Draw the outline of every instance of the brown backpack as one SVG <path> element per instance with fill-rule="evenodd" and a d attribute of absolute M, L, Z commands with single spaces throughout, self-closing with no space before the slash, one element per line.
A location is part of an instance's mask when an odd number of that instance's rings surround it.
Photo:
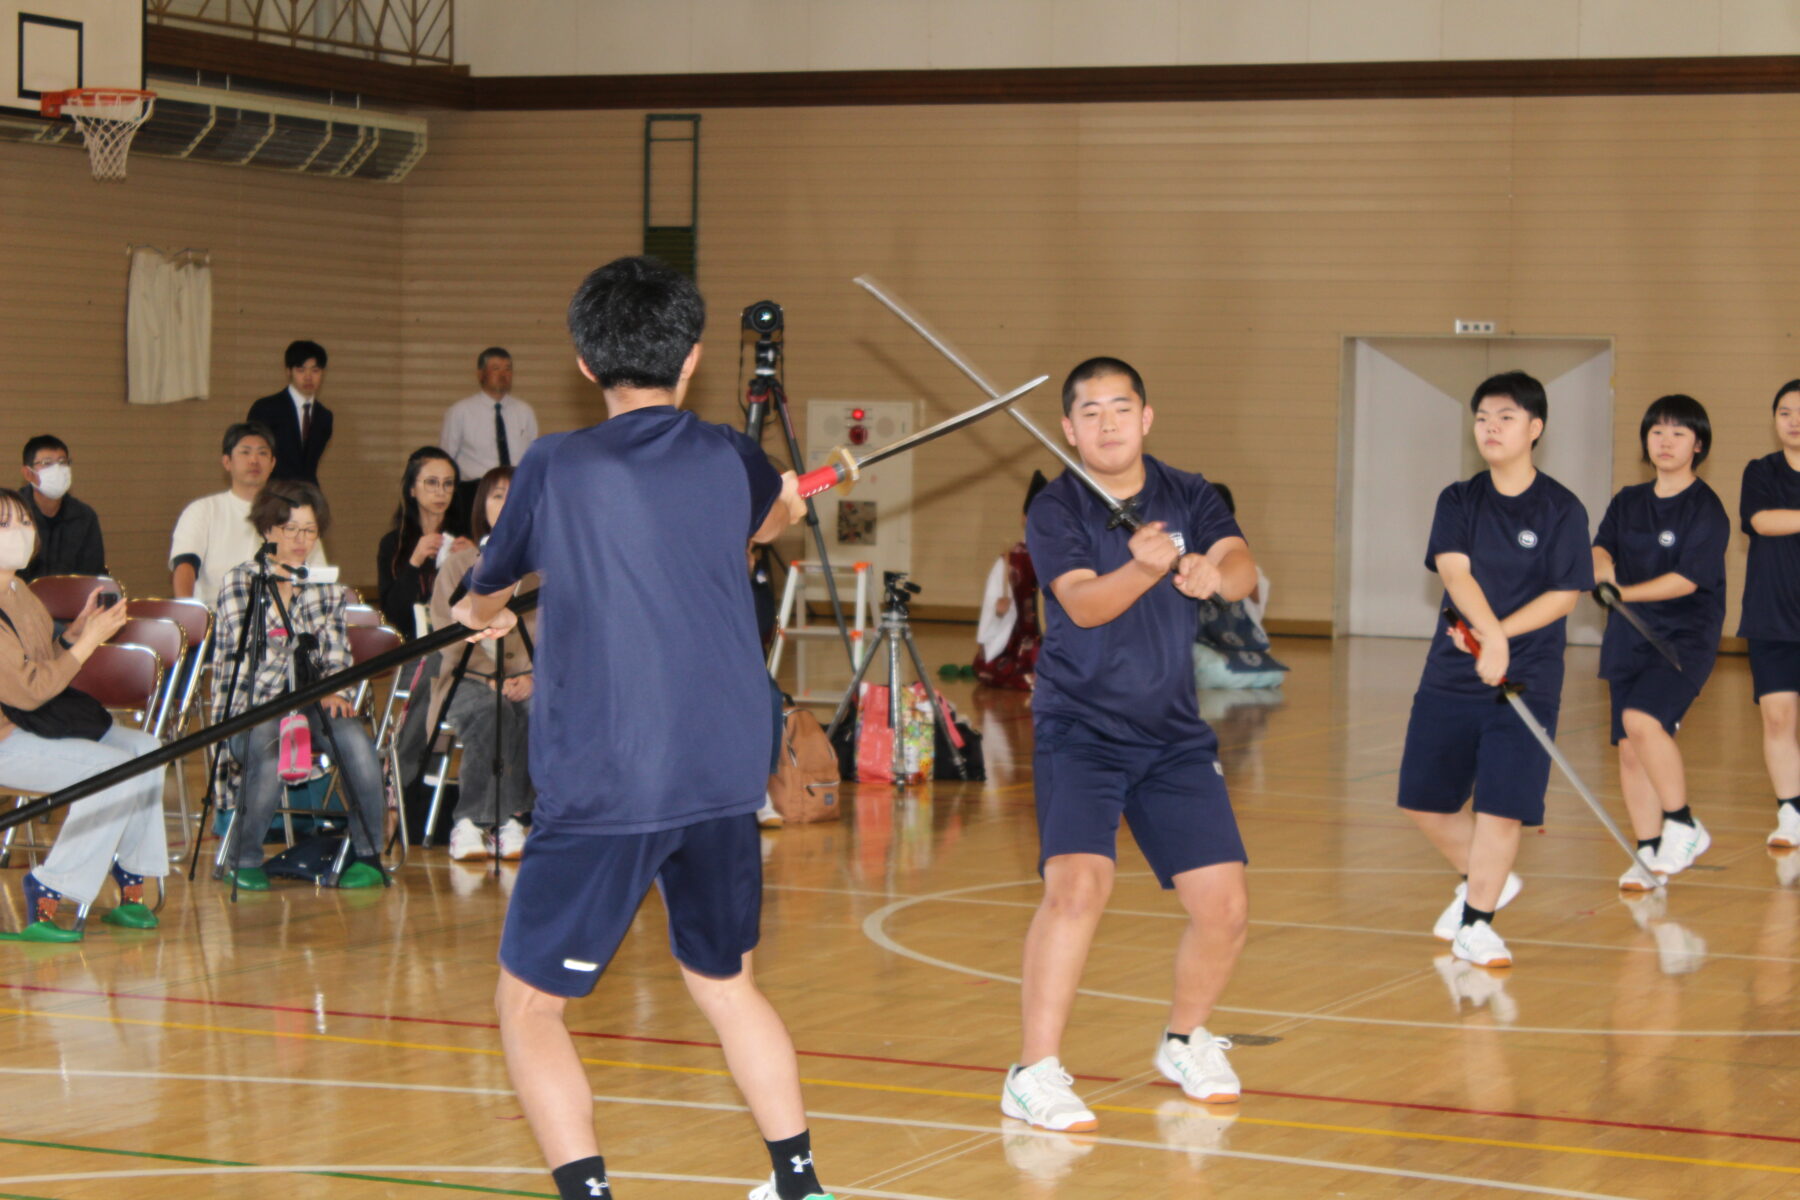
<path fill-rule="evenodd" d="M 768 795 L 785 822 L 803 823 L 840 819 L 839 791 L 840 774 L 837 756 L 816 716 L 799 708 L 785 709 L 779 766 L 768 782 Z"/>

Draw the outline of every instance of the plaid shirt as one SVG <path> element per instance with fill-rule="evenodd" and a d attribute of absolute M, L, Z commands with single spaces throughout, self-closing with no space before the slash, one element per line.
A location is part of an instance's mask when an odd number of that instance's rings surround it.
<path fill-rule="evenodd" d="M 351 667 L 352 657 L 346 625 L 344 592 L 338 585 L 295 585 L 292 600 L 285 605 L 297 633 L 310 633 L 319 641 L 315 661 L 320 674 L 331 674 Z M 231 660 L 249 609 L 252 583 L 258 573 L 254 562 L 233 567 L 225 576 L 216 607 L 211 717 L 215 723 L 227 717 L 226 700 L 232 678 Z M 238 711 L 273 700 L 289 691 L 292 679 L 293 637 L 283 629 L 279 611 L 270 599 L 265 599 L 268 632 L 266 651 L 251 688 L 240 678 L 233 710 Z"/>

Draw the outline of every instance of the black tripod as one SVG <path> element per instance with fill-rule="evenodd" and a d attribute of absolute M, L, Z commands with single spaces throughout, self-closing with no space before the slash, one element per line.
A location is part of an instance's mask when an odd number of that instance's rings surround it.
<path fill-rule="evenodd" d="M 889 725 L 893 735 L 891 774 L 896 787 L 906 786 L 903 735 L 900 651 L 904 644 L 931 708 L 936 728 L 942 732 L 944 743 L 959 778 L 969 779 L 967 764 L 956 745 L 955 738 L 910 631 L 909 616 L 910 598 L 923 590 L 902 572 L 888 571 L 884 573 L 884 592 L 878 635 L 868 655 L 857 668 L 826 730 L 828 739 L 835 735 L 856 703 L 857 691 L 871 663 L 877 658 L 885 643 L 887 649 Z"/>
<path fill-rule="evenodd" d="M 243 620 L 233 652 L 231 676 L 227 689 L 225 711 L 228 717 L 236 705 L 246 662 L 249 666 L 249 699 L 254 701 L 254 683 L 268 650 L 268 607 L 272 604 L 283 628 L 293 640 L 297 680 L 304 685 L 320 676 L 311 657 L 312 636 L 296 631 L 267 558 L 272 544 L 265 542 L 253 561 L 256 571 L 252 577 Z M 339 771 L 339 781 L 344 791 L 349 820 L 358 823 L 367 844 L 378 848 L 374 864 L 382 876 L 384 886 L 391 886 L 391 878 L 379 859 L 380 842 L 369 828 L 349 773 Z M 322 730 L 334 761 L 344 761 L 330 720 L 317 699 L 301 709 Z M 200 829 L 206 828 L 224 767 L 223 748 L 215 756 L 200 815 Z M 215 877 L 232 856 L 238 839 L 246 835 L 242 819 L 234 819 L 222 844 Z M 346 865 L 352 842 L 348 834 L 323 882 L 327 887 L 335 884 Z M 197 868 L 200 840 L 197 836 L 188 875 L 191 881 Z M 305 579 L 305 567 L 289 569 L 295 581 Z M 238 888 L 235 868 L 232 872 L 232 900 L 236 899 Z M 259 838 L 263 831 L 250 831 Z"/>
<path fill-rule="evenodd" d="M 764 301 L 744 309 L 743 328 L 759 334 L 754 349 L 754 370 L 746 392 L 745 434 L 760 446 L 767 416 L 772 406 L 779 419 L 791 464 L 796 473 L 804 470 L 804 460 L 793 422 L 786 394 L 778 372 L 781 345 L 772 335 L 784 325 L 780 307 L 769 301 Z M 856 658 L 814 500 L 806 497 L 806 519 L 814 540 L 834 619 L 851 665 L 855 666 Z"/>

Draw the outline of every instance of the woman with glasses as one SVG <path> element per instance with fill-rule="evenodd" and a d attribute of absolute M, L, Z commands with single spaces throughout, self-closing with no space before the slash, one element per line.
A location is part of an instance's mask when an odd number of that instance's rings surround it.
<path fill-rule="evenodd" d="M 250 520 L 262 538 L 276 547 L 267 559 L 274 586 L 261 594 L 265 639 L 259 663 L 244 663 L 235 683 L 231 659 L 244 623 L 253 619 L 252 592 L 260 567 L 255 563 L 241 564 L 227 573 L 217 603 L 212 722 L 281 697 L 302 681 L 346 670 L 352 663 L 343 589 L 336 584 L 306 584 L 295 575 L 329 524 L 329 509 L 319 489 L 301 480 L 269 482 L 251 506 Z M 331 738 L 312 714 L 312 754 L 337 752 L 348 798 L 362 813 L 348 822 L 357 859 L 339 877 L 340 888 L 379 887 L 383 876 L 373 863 L 379 852 L 385 793 L 378 762 L 366 725 L 356 717 L 347 691 L 319 701 Z M 275 717 L 224 743 L 242 778 L 230 864 L 239 888 L 258 892 L 269 888 L 261 845 L 285 785 L 278 768 L 282 717 Z M 303 645 L 310 650 L 308 664 L 295 653 Z"/>
<path fill-rule="evenodd" d="M 386 622 L 410 639 L 427 632 L 415 614 L 417 607 L 429 604 L 438 569 L 452 551 L 474 549 L 452 504 L 459 479 L 458 469 L 448 452 L 436 446 L 424 446 L 410 454 L 402 481 L 402 495 L 390 530 L 378 544 L 377 563 L 380 606 Z"/>

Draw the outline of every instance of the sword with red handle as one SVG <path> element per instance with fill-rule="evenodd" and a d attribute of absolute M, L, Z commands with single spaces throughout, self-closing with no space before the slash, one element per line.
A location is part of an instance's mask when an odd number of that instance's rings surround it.
<path fill-rule="evenodd" d="M 822 493 L 837 485 L 848 490 L 866 468 L 967 426 L 1011 404 L 1025 394 L 1047 381 L 1048 375 L 1041 375 L 1012 391 L 908 436 L 859 456 L 852 455 L 847 448 L 840 446 L 829 452 L 826 464 L 800 475 L 797 481 L 799 494 L 803 499 Z"/>
<path fill-rule="evenodd" d="M 1630 857 L 1633 867 L 1654 889 L 1665 886 L 1665 881 L 1644 865 L 1635 847 L 1626 837 L 1557 746 L 1549 734 L 1521 698 L 1522 685 L 1503 679 L 1497 689 L 1502 700 L 1510 705 L 1535 739 L 1558 767 L 1610 835 Z M 1473 631 L 1453 605 L 1446 601 L 1442 613 L 1465 650 L 1479 656 L 1480 644 Z"/>

